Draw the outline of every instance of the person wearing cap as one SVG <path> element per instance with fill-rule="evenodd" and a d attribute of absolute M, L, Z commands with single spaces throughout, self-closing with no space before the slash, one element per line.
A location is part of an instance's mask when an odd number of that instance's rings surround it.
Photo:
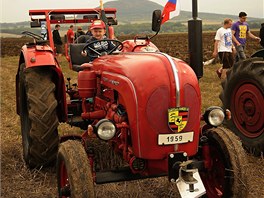
<path fill-rule="evenodd" d="M 246 23 L 247 15 L 245 12 L 240 12 L 239 15 L 239 21 L 238 21 L 232 25 L 232 31 L 234 44 L 237 52 L 236 61 L 246 59 L 246 56 L 244 51 L 246 43 L 246 40 L 247 36 L 259 42 L 262 40 L 260 38 L 256 36 L 251 33 L 247 21 Z"/>
<path fill-rule="evenodd" d="M 82 27 L 79 26 L 77 29 L 77 31 L 74 36 L 75 36 L 75 41 L 79 36 L 84 35 L 85 35 L 84 30 L 83 32 Z"/>
<path fill-rule="evenodd" d="M 112 50 L 116 46 L 110 41 L 105 41 L 103 40 L 108 38 L 105 36 L 106 32 L 106 28 L 105 23 L 101 20 L 95 20 L 92 24 L 90 28 L 92 35 L 92 36 L 86 43 L 94 42 L 95 41 L 99 41 L 94 43 L 93 43 L 91 47 L 100 53 L 105 52 Z M 83 51 L 82 54 L 83 56 L 87 56 L 88 52 L 87 51 Z M 96 58 L 92 58 L 91 56 L 91 61 L 92 61 Z"/>

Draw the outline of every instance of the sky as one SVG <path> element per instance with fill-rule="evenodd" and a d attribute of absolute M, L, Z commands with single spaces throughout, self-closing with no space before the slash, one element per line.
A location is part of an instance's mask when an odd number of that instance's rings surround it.
<path fill-rule="evenodd" d="M 99 6 L 99 0 L 0 0 L 1 4 L 0 23 L 8 22 L 14 22 L 29 21 L 28 10 L 33 9 L 58 8 L 56 9 L 71 8 L 93 8 Z M 198 12 L 204 12 L 215 13 L 237 15 L 241 10 L 247 13 L 249 17 L 255 17 L 264 19 L 264 0 L 198 0 Z M 180 0 L 181 4 L 181 9 L 187 11 L 192 11 L 192 0 Z M 164 6 L 167 0 L 151 0 Z M 105 0 L 102 2 L 115 1 L 113 0 Z"/>

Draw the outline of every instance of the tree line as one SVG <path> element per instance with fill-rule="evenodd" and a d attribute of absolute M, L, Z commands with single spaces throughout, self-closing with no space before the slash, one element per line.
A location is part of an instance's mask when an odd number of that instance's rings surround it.
<path fill-rule="evenodd" d="M 137 23 L 133 24 L 123 24 L 115 26 L 115 33 L 118 37 L 118 35 L 137 34 L 152 34 L 151 25 L 150 23 Z M 187 32 L 188 31 L 188 27 L 187 27 L 186 23 L 180 22 L 168 22 L 164 24 L 163 24 L 160 31 L 162 33 Z M 40 34 L 40 29 L 32 28 L 23 24 L 17 24 L 17 27 L 13 27 L 11 28 L 6 25 L 3 27 L 2 25 L 1 31 L 2 33 L 6 33 L 19 35 L 24 31 L 30 31 L 37 34 Z M 220 24 L 214 24 L 208 25 L 210 24 L 204 24 L 203 27 L 203 31 L 215 31 L 222 25 Z M 256 21 L 249 21 L 249 27 L 252 29 L 259 29 L 261 24 L 260 22 Z M 66 31 L 67 27 L 62 27 L 61 30 L 65 29 Z"/>

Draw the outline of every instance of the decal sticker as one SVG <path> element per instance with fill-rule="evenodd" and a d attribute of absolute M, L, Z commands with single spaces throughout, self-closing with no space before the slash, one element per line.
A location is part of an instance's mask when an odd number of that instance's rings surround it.
<path fill-rule="evenodd" d="M 170 129 L 175 132 L 180 132 L 184 129 L 187 124 L 188 120 L 189 108 L 187 107 L 176 107 L 178 108 L 174 108 L 168 109 L 168 121 Z"/>

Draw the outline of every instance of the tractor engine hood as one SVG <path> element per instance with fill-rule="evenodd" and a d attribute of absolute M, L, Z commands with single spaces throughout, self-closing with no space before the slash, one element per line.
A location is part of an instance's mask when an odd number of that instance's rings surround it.
<path fill-rule="evenodd" d="M 168 109 L 178 107 L 189 107 L 189 112 L 188 123 L 182 132 L 187 131 L 191 131 L 195 133 L 193 143 L 198 143 L 199 133 L 201 97 L 197 78 L 191 67 L 181 60 L 173 58 L 166 54 L 158 52 L 156 53 L 144 53 L 123 53 L 116 55 L 109 55 L 100 57 L 93 62 L 93 68 L 101 74 L 101 83 L 105 86 L 118 91 L 118 103 L 124 105 L 127 111 L 134 153 L 138 157 L 149 159 L 159 159 L 165 156 L 169 152 L 184 150 L 190 155 L 195 154 L 197 145 L 190 145 L 185 149 L 186 144 L 162 146 L 158 146 L 158 134 L 171 134 L 176 132 L 170 129 L 168 122 Z"/>

